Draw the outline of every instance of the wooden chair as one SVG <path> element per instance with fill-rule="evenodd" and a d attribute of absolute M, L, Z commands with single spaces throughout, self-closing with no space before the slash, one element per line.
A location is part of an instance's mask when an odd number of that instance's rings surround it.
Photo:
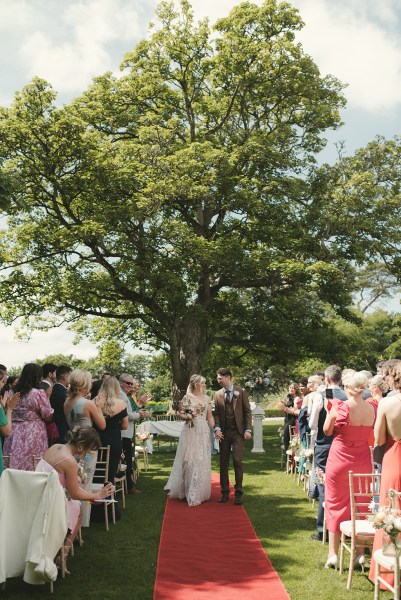
<path fill-rule="evenodd" d="M 110 445 L 106 447 L 101 447 L 98 451 L 95 473 L 93 477 L 92 488 L 92 492 L 95 493 L 104 487 L 105 483 L 109 481 L 108 477 L 109 475 Z M 111 497 L 103 500 L 104 510 L 105 525 L 107 532 L 109 529 L 108 506 L 111 505 L 113 525 L 115 522 L 115 518 L 114 493 L 112 493 Z"/>
<path fill-rule="evenodd" d="M 4 469 L 8 468 L 12 468 L 12 455 L 10 454 L 8 455 L 3 455 L 3 467 Z"/>
<path fill-rule="evenodd" d="M 37 465 L 41 459 L 41 457 L 36 455 L 33 455 L 32 457 L 33 471 L 35 471 L 37 466 Z"/>
<path fill-rule="evenodd" d="M 372 547 L 376 531 L 372 524 L 366 517 L 370 514 L 370 510 L 372 503 L 379 492 L 380 477 L 377 473 L 356 474 L 349 470 L 349 485 L 351 516 L 351 520 L 342 522 L 340 525 L 341 536 L 340 543 L 340 566 L 339 571 L 342 575 L 344 556 L 344 550 L 350 553 L 350 557 L 349 570 L 347 584 L 347 590 L 351 588 L 354 563 L 356 558 L 357 547 L 364 547 L 368 546 Z"/>
<path fill-rule="evenodd" d="M 125 495 L 127 492 L 127 480 L 126 475 L 127 465 L 120 463 L 119 465 L 117 474 L 114 480 L 115 494 L 121 493 L 122 497 L 122 505 L 125 510 Z"/>
<path fill-rule="evenodd" d="M 146 441 L 141 445 L 136 445 L 135 447 L 135 451 L 138 455 L 139 456 L 137 457 L 142 456 L 143 460 L 143 466 L 145 471 L 147 471 L 149 466 L 148 451 Z"/>
<path fill-rule="evenodd" d="M 375 551 L 373 557 L 376 564 L 374 586 L 374 600 L 379 600 L 380 583 L 394 594 L 394 600 L 400 600 L 400 579 L 401 559 L 400 555 L 396 556 L 391 556 L 383 554 L 383 548 L 382 548 Z M 400 509 L 401 503 L 401 493 L 391 488 L 389 492 L 391 507 L 395 509 Z M 381 576 L 390 573 L 394 575 L 394 581 L 393 585 Z"/>
<path fill-rule="evenodd" d="M 294 471 L 293 450 L 290 445 L 290 447 L 285 451 L 286 457 L 286 473 L 289 474 L 293 475 Z M 290 426 L 289 428 L 289 432 L 290 444 L 295 433 L 295 426 Z"/>

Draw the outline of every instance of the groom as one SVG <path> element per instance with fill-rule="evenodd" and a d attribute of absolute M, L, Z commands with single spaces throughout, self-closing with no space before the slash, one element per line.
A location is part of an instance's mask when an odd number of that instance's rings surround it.
<path fill-rule="evenodd" d="M 221 492 L 220 503 L 227 503 L 229 494 L 229 478 L 228 473 L 231 450 L 232 448 L 233 461 L 235 476 L 235 497 L 234 504 L 238 505 L 242 504 L 242 491 L 243 469 L 242 463 L 243 441 L 251 438 L 252 432 L 252 418 L 250 405 L 246 391 L 238 386 L 234 386 L 232 382 L 232 372 L 226 368 L 220 368 L 217 372 L 217 383 L 223 388 L 216 393 L 215 402 L 215 438 L 220 441 L 220 478 Z"/>

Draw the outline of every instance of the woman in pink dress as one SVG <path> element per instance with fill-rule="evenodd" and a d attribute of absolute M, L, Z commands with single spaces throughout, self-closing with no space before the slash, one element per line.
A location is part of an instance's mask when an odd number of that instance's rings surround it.
<path fill-rule="evenodd" d="M 68 531 L 64 542 L 65 556 L 66 558 L 78 533 L 81 522 L 82 514 L 81 501 L 95 501 L 104 499 L 112 493 L 113 487 L 109 482 L 100 490 L 94 493 L 83 490 L 80 485 L 84 483 L 84 473 L 78 462 L 79 459 L 83 460 L 86 453 L 92 451 L 97 451 L 101 445 L 98 433 L 92 427 L 80 427 L 66 433 L 67 444 L 55 444 L 50 447 L 36 466 L 36 471 L 45 472 L 57 471 L 60 482 L 66 493 L 68 501 Z"/>
<path fill-rule="evenodd" d="M 12 454 L 12 467 L 15 469 L 33 471 L 33 455 L 42 457 L 48 446 L 46 422 L 52 421 L 53 409 L 45 392 L 40 389 L 42 374 L 42 367 L 34 363 L 29 363 L 24 366 L 15 388 L 15 393 L 20 393 L 20 401 L 14 409 L 12 415 L 12 432 L 5 442 L 3 452 L 8 455 Z"/>
<path fill-rule="evenodd" d="M 326 525 L 329 532 L 329 555 L 325 567 L 337 566 L 338 561 L 338 550 L 340 539 L 340 522 L 350 520 L 349 473 L 350 469 L 357 473 L 372 473 L 372 467 L 371 454 L 368 441 L 375 419 L 375 410 L 373 406 L 362 399 L 362 393 L 368 386 L 368 379 L 364 373 L 355 372 L 347 378 L 343 379 L 344 389 L 347 395 L 348 401 L 342 401 L 334 398 L 327 407 L 328 412 L 323 429 L 326 435 L 334 435 L 327 462 L 325 476 L 325 503 Z M 365 559 L 362 548 L 355 564 L 363 565 Z"/>
<path fill-rule="evenodd" d="M 380 492 L 379 506 L 385 506 L 389 504 L 388 492 L 391 489 L 401 492 L 401 363 L 398 363 L 390 374 L 392 387 L 397 392 L 392 395 L 386 397 L 380 400 L 377 417 L 374 431 L 375 445 L 381 445 L 386 444 L 386 448 L 382 464 Z M 376 533 L 372 553 L 372 557 L 369 578 L 374 582 L 375 574 L 375 562 L 373 558 L 374 552 L 384 546 L 384 529 L 379 529 Z M 383 574 L 381 575 L 390 585 L 394 585 L 394 574 Z M 386 587 L 380 584 L 381 589 L 387 589 Z M 397 507 L 401 510 L 401 505 Z"/>

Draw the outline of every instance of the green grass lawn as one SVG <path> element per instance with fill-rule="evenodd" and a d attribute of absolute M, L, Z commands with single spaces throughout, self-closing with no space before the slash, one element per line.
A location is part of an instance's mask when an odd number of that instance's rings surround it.
<path fill-rule="evenodd" d="M 346 591 L 346 571 L 341 577 L 336 571 L 322 568 L 327 557 L 327 546 L 310 539 L 310 534 L 315 531 L 315 511 L 301 487 L 280 469 L 280 445 L 275 421 L 264 425 L 264 453 L 251 454 L 252 442 L 247 443 L 245 453 L 244 504 L 255 531 L 290 595 L 292 600 L 336 600 L 348 597 L 354 600 L 373 600 L 373 587 L 365 574 L 355 571 L 351 592 Z M 101 524 L 92 524 L 88 530 L 84 529 L 84 547 L 76 547 L 75 556 L 69 559 L 70 576 L 56 582 L 54 596 L 59 599 L 144 600 L 152 599 L 159 540 L 166 498 L 163 489 L 174 458 L 174 452 L 168 451 L 170 446 L 161 444 L 161 451 L 150 456 L 150 469 L 141 472 L 138 485 L 145 493 L 129 496 L 120 521 L 107 532 Z M 6 591 L 0 592 L 0 598 L 9 598 L 13 600 L 49 598 L 49 588 L 28 586 L 19 579 L 7 581 Z M 218 457 L 213 456 L 213 471 L 218 471 Z M 393 595 L 383 591 L 380 598 L 387 600 Z"/>

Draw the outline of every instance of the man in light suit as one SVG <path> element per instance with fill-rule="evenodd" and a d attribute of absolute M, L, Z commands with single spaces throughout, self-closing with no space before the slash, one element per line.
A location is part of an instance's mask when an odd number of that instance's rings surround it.
<path fill-rule="evenodd" d="M 215 436 L 220 442 L 220 478 L 221 492 L 220 503 L 227 503 L 229 494 L 229 477 L 228 473 L 231 451 L 232 451 L 235 476 L 235 497 L 234 504 L 242 505 L 242 494 L 243 468 L 242 464 L 243 442 L 251 438 L 252 432 L 252 415 L 247 393 L 243 388 L 233 385 L 231 370 L 221 367 L 217 372 L 217 381 L 221 388 L 216 394 L 215 401 Z"/>

